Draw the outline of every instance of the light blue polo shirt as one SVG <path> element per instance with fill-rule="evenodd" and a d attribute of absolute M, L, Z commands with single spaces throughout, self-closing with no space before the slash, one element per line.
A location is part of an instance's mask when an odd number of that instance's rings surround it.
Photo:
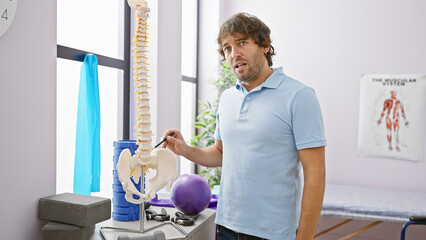
<path fill-rule="evenodd" d="M 215 222 L 235 231 L 268 239 L 294 240 L 300 213 L 300 195 L 301 191 L 299 178 L 300 162 L 298 150 L 308 148 L 326 146 L 321 109 L 314 90 L 287 76 L 283 73 L 282 68 L 277 68 L 264 83 L 249 92 L 240 84 L 225 91 L 221 96 L 217 116 L 217 124 L 214 138 L 223 142 L 223 156 L 221 186 L 216 218 Z"/>

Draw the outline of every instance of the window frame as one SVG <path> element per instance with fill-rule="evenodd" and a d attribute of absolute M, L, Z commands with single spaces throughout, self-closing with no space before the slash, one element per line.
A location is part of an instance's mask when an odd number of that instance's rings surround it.
<path fill-rule="evenodd" d="M 197 7 L 196 8 L 196 33 L 195 60 L 195 77 L 191 77 L 183 75 L 182 76 L 182 81 L 187 82 L 194 83 L 195 85 L 195 116 L 194 123 L 195 121 L 196 123 L 199 110 L 199 60 L 199 46 L 200 34 L 199 36 L 200 28 L 200 23 L 199 25 L 200 17 L 200 0 L 196 0 Z M 191 173 L 196 173 L 196 175 L 199 171 L 199 165 L 195 163 L 194 162 L 193 168 L 193 172 Z M 195 133 L 198 134 L 200 130 L 196 129 L 195 128 Z"/>

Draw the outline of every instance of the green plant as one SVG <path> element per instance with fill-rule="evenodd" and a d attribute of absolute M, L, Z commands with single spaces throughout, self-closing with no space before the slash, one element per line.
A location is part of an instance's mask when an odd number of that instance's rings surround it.
<path fill-rule="evenodd" d="M 219 78 L 215 81 L 212 83 L 216 86 L 219 91 L 218 92 L 218 100 L 223 91 L 229 88 L 234 86 L 236 83 L 237 79 L 236 77 L 229 66 L 225 63 L 224 62 L 221 66 L 221 68 L 219 74 Z"/>
<path fill-rule="evenodd" d="M 208 167 L 203 169 L 199 172 L 199 174 L 200 176 L 207 180 L 208 183 L 211 188 L 212 188 L 216 185 L 220 185 L 221 175 L 221 168 L 219 167 Z"/>
<path fill-rule="evenodd" d="M 223 92 L 225 90 L 235 85 L 237 80 L 230 67 L 226 63 L 222 63 L 220 69 L 219 74 L 219 78 L 211 82 L 217 87 L 218 93 L 217 98 L 212 101 L 213 102 L 208 101 L 204 102 L 200 101 L 199 102 L 201 106 L 201 113 L 197 116 L 196 121 L 194 126 L 197 130 L 190 142 L 191 146 L 206 147 L 212 145 L 215 141 L 214 137 L 214 133 L 216 126 L 216 114 L 220 96 Z M 208 167 L 202 169 L 199 173 L 199 175 L 206 179 L 211 187 L 215 185 L 219 185 L 221 177 L 221 168 L 214 168 Z"/>

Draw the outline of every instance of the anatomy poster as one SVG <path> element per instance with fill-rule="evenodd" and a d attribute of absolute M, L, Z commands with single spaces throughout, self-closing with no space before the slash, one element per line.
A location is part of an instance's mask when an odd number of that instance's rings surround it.
<path fill-rule="evenodd" d="M 425 123 L 426 99 L 426 75 L 365 75 L 361 78 L 360 99 L 359 132 L 358 137 L 358 155 L 365 157 L 378 157 L 400 159 L 415 161 L 423 161 L 424 147 Z"/>

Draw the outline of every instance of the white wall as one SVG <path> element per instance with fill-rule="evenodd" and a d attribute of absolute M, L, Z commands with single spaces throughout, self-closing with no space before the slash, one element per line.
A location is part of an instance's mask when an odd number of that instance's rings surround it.
<path fill-rule="evenodd" d="M 211 100 L 217 98 L 217 94 L 216 87 L 210 82 L 218 78 L 219 63 L 221 59 L 220 55 L 217 52 L 217 45 L 216 40 L 219 29 L 220 22 L 219 18 L 220 10 L 220 1 L 199 1 L 199 37 L 198 70 L 198 98 L 202 101 Z"/>
<path fill-rule="evenodd" d="M 56 42 L 56 0 L 43 0 L 39 1 L 19 0 L 14 21 L 6 34 L 0 37 L 0 132 L 1 136 L 0 143 L 1 154 L 0 167 L 0 180 L 2 188 L 0 202 L 0 229 L 1 239 L 14 239 L 18 240 L 41 239 L 41 228 L 44 221 L 38 220 L 37 213 L 38 202 L 39 198 L 55 194 L 56 160 L 55 156 L 56 140 Z"/>
<path fill-rule="evenodd" d="M 365 158 L 357 157 L 357 141 L 359 106 L 359 81 L 362 74 L 374 73 L 383 74 L 426 74 L 425 58 L 426 54 L 426 17 L 424 13 L 426 2 L 418 0 L 398 1 L 399 0 L 353 1 L 325 0 L 321 1 L 311 0 L 292 1 L 288 0 L 266 0 L 261 3 L 257 0 L 220 0 L 219 13 L 220 23 L 237 12 L 246 12 L 256 15 L 271 28 L 273 45 L 277 53 L 274 59 L 274 67 L 283 66 L 285 73 L 301 81 L 315 89 L 322 107 L 328 144 L 326 152 L 327 183 L 343 184 L 409 191 L 426 192 L 426 162 L 413 162 L 380 158 Z M 370 230 L 355 239 L 398 239 L 401 223 L 386 223 L 374 230 Z M 323 230 L 332 223 L 336 223 L 343 220 L 322 218 L 319 227 Z M 367 224 L 361 221 L 357 221 L 347 228 L 352 231 Z M 212 67 L 210 62 L 200 62 L 200 67 L 207 69 Z M 336 239 L 344 233 L 337 231 L 337 235 L 320 239 Z M 421 234 L 413 234 L 411 239 L 421 239 Z M 204 52 L 210 49 L 199 49 Z M 208 84 L 203 80 L 200 84 Z"/>
<path fill-rule="evenodd" d="M 158 40 L 157 44 L 158 58 L 156 63 L 157 71 L 157 119 L 157 131 L 156 142 L 162 139 L 164 132 L 170 128 L 180 129 L 181 97 L 181 39 L 181 23 L 182 5 L 181 1 L 158 1 Z"/>

